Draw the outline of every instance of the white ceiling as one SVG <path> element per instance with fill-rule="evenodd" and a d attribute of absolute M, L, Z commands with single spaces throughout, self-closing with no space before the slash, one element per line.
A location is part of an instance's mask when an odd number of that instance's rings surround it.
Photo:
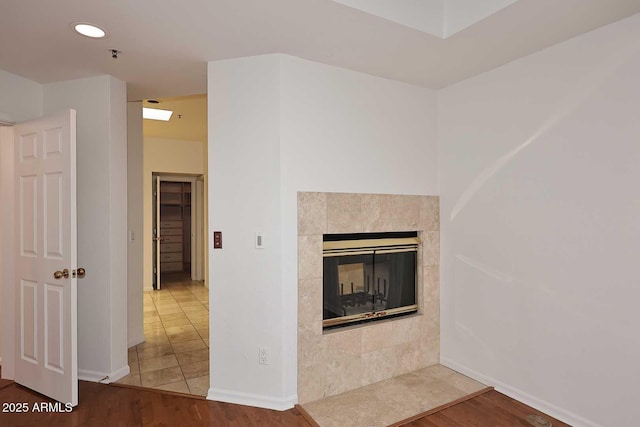
<path fill-rule="evenodd" d="M 130 99 L 179 96 L 206 92 L 206 65 L 207 61 L 272 53 L 283 53 L 431 88 L 440 88 L 485 71 L 595 28 L 640 12 L 640 0 L 520 0 L 444 39 L 330 0 L 109 0 L 2 0 L 0 7 L 0 69 L 43 83 L 106 74 L 110 74 L 128 83 Z M 93 40 L 74 34 L 70 25 L 79 21 L 95 23 L 108 31 L 108 38 Z M 123 51 L 119 59 L 111 59 L 109 47 Z M 453 2 L 467 2 L 480 0 L 445 0 Z"/>
<path fill-rule="evenodd" d="M 377 16 L 441 38 L 446 38 L 480 21 L 519 0 L 382 0 L 332 0 L 337 2 L 366 12 Z"/>

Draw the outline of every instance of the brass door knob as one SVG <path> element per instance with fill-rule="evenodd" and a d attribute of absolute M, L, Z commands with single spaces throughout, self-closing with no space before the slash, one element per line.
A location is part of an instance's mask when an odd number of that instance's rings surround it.
<path fill-rule="evenodd" d="M 65 269 L 61 271 L 55 271 L 53 275 L 55 279 L 60 279 L 64 277 L 65 279 L 69 277 L 69 270 L 67 269 Z"/>
<path fill-rule="evenodd" d="M 77 277 L 80 278 L 84 277 L 86 274 L 86 270 L 83 268 L 78 268 L 77 271 Z"/>

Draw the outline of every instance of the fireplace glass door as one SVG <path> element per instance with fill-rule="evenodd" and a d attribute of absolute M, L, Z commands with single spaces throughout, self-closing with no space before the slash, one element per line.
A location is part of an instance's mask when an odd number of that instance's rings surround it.
<path fill-rule="evenodd" d="M 346 235 L 346 239 L 324 241 L 323 292 L 324 327 L 331 327 L 413 312 L 417 311 L 416 296 L 416 272 L 418 239 L 413 232 L 411 237 L 373 238 L 355 238 L 363 235 Z M 331 239 L 336 239 L 335 235 L 329 235 Z"/>

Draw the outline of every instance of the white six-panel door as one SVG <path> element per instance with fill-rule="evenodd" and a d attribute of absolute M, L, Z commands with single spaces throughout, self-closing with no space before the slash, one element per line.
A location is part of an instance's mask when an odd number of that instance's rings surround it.
<path fill-rule="evenodd" d="M 78 405 L 77 356 L 77 239 L 76 196 L 76 111 L 68 110 L 58 114 L 20 124 L 15 126 L 15 216 L 16 220 L 15 239 L 15 287 L 16 313 L 15 376 L 16 382 L 61 402 Z"/>

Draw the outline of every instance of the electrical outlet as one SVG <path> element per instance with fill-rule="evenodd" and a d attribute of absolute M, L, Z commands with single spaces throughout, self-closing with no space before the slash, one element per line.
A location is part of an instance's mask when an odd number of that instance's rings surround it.
<path fill-rule="evenodd" d="M 269 349 L 266 347 L 259 347 L 258 350 L 258 363 L 262 365 L 269 365 L 271 362 L 271 357 Z"/>

